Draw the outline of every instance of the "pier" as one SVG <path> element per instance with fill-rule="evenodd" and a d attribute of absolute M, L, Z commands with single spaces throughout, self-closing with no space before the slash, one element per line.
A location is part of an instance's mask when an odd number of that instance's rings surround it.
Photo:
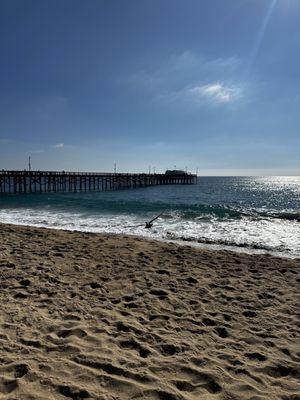
<path fill-rule="evenodd" d="M 43 171 L 25 171 L 2 170 L 0 173 L 0 194 L 7 193 L 39 193 L 62 192 L 93 192 L 144 187 L 162 185 L 190 185 L 197 183 L 197 175 L 187 173 L 169 174 L 126 173 L 110 173 L 88 172 Z"/>

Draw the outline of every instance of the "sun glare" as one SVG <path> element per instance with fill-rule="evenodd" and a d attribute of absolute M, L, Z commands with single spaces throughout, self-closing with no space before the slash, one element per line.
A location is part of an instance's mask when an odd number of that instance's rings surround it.
<path fill-rule="evenodd" d="M 249 65 L 248 69 L 250 71 L 256 59 L 267 28 L 269 22 L 272 15 L 274 9 L 277 3 L 277 0 L 271 0 L 268 8 L 261 25 L 258 31 L 252 50 L 250 54 L 249 61 L 248 65 Z"/>

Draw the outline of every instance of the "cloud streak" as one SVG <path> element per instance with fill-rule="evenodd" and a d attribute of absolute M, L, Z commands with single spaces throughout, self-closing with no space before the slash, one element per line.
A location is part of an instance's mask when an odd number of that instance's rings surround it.
<path fill-rule="evenodd" d="M 5 138 L 0 138 L 0 144 L 7 144 L 11 142 L 9 139 Z"/>
<path fill-rule="evenodd" d="M 209 58 L 203 55 L 194 53 L 189 50 L 179 54 L 172 54 L 155 67 L 142 69 L 120 79 L 119 83 L 128 85 L 135 89 L 154 90 L 156 91 L 164 89 L 172 90 L 186 87 L 200 81 L 209 80 L 228 79 L 237 72 L 241 64 L 240 59 L 235 56 L 224 58 L 220 57 L 216 58 Z"/>
<path fill-rule="evenodd" d="M 135 73 L 124 80 L 134 91 L 147 92 L 148 100 L 152 102 L 167 106 L 177 104 L 183 106 L 193 108 L 208 105 L 222 105 L 229 104 L 242 97 L 242 92 L 241 85 L 234 83 L 238 79 L 241 62 L 236 56 L 211 58 L 190 51 L 186 51 L 182 53 L 171 55 L 153 69 L 149 70 L 145 69 Z M 232 82 L 230 85 L 226 82 Z"/>
<path fill-rule="evenodd" d="M 219 82 L 215 82 L 210 84 L 200 86 L 196 86 L 188 90 L 188 94 L 189 94 L 197 100 L 198 99 L 208 100 L 210 102 L 216 104 L 222 104 L 230 103 L 236 100 L 241 97 L 241 90 L 239 87 L 227 86 L 224 84 Z"/>
<path fill-rule="evenodd" d="M 216 72 L 230 73 L 234 71 L 239 67 L 241 63 L 239 58 L 235 56 L 231 56 L 226 58 L 221 57 L 215 58 L 209 58 L 205 56 L 194 53 L 190 51 L 186 51 L 180 54 L 172 55 L 162 68 L 162 70 L 168 74 L 170 70 L 183 72 L 188 71 L 190 72 L 194 70 L 197 73 L 205 72 L 205 73 L 218 71 Z"/>
<path fill-rule="evenodd" d="M 64 148 L 64 143 L 57 143 L 57 144 L 50 146 L 56 149 L 60 149 Z"/>

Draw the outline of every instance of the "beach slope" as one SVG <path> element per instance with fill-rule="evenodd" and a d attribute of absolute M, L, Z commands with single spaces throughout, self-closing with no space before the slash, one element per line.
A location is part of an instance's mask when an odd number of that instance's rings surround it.
<path fill-rule="evenodd" d="M 131 399 L 164 400 L 209 400 L 268 399 L 295 400 L 300 398 L 299 377 L 299 330 L 297 289 L 299 290 L 299 261 L 263 255 L 248 255 L 225 251 L 207 251 L 137 238 L 51 230 L 0 224 L 0 399 L 76 399 L 124 400 Z"/>

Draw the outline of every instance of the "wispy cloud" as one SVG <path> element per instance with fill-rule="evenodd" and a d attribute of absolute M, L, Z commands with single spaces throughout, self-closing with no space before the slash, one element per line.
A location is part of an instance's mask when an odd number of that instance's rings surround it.
<path fill-rule="evenodd" d="M 11 142 L 9 139 L 5 138 L 0 138 L 0 144 L 7 144 Z"/>
<path fill-rule="evenodd" d="M 130 75 L 119 79 L 119 83 L 129 85 L 136 89 L 142 88 L 148 90 L 167 88 L 171 89 L 175 87 L 186 86 L 198 81 L 206 79 L 213 80 L 228 77 L 237 71 L 241 64 L 240 58 L 233 56 L 225 58 L 220 57 L 216 58 L 210 58 L 190 51 L 186 51 L 178 54 L 172 54 L 167 57 L 158 64 L 154 66 L 145 66 L 145 68 L 135 71 Z"/>
<path fill-rule="evenodd" d="M 218 82 L 200 86 L 196 86 L 188 89 L 188 94 L 195 97 L 195 99 L 206 99 L 210 102 L 217 104 L 226 103 L 230 103 L 236 100 L 241 97 L 242 93 L 241 88 L 232 86 L 226 86 L 225 84 Z"/>
<path fill-rule="evenodd" d="M 199 55 L 196 54 L 188 50 L 178 54 L 172 54 L 166 62 L 165 64 L 165 68 L 170 69 L 184 70 L 193 68 L 205 63 L 205 60 L 203 56 Z"/>
<path fill-rule="evenodd" d="M 201 73 L 201 71 L 209 72 L 219 71 L 223 70 L 223 73 L 229 73 L 235 70 L 240 66 L 241 62 L 239 58 L 235 56 L 225 57 L 209 58 L 203 55 L 194 53 L 190 51 L 185 51 L 185 52 L 178 54 L 171 55 L 170 57 L 163 67 L 166 71 L 175 70 L 183 72 L 189 70 L 189 71 L 194 70 L 199 72 L 197 73 Z"/>
<path fill-rule="evenodd" d="M 140 70 L 123 80 L 124 83 L 130 86 L 132 90 L 146 92 L 148 100 L 152 102 L 157 102 L 161 105 L 168 106 L 172 104 L 184 105 L 192 109 L 207 104 L 214 105 L 216 104 L 223 105 L 231 103 L 241 97 L 242 93 L 241 85 L 233 82 L 238 82 L 239 70 L 241 66 L 241 61 L 237 56 L 210 58 L 201 54 L 197 54 L 188 50 L 179 54 L 170 55 L 158 65 L 149 69 Z"/>
<path fill-rule="evenodd" d="M 51 146 L 52 147 L 56 149 L 60 149 L 64 148 L 64 143 L 58 143 Z"/>
<path fill-rule="evenodd" d="M 64 149 L 65 150 L 73 150 L 78 148 L 78 145 L 62 143 L 57 143 L 53 145 L 50 145 L 51 148 L 60 150 Z"/>
<path fill-rule="evenodd" d="M 219 82 L 214 82 L 209 84 L 197 83 L 176 91 L 167 91 L 157 97 L 158 101 L 165 106 L 172 107 L 176 105 L 180 106 L 181 111 L 194 111 L 202 107 L 224 106 L 227 105 L 239 104 L 239 100 L 243 99 L 243 92 L 242 87 L 235 85 L 229 85 Z"/>

